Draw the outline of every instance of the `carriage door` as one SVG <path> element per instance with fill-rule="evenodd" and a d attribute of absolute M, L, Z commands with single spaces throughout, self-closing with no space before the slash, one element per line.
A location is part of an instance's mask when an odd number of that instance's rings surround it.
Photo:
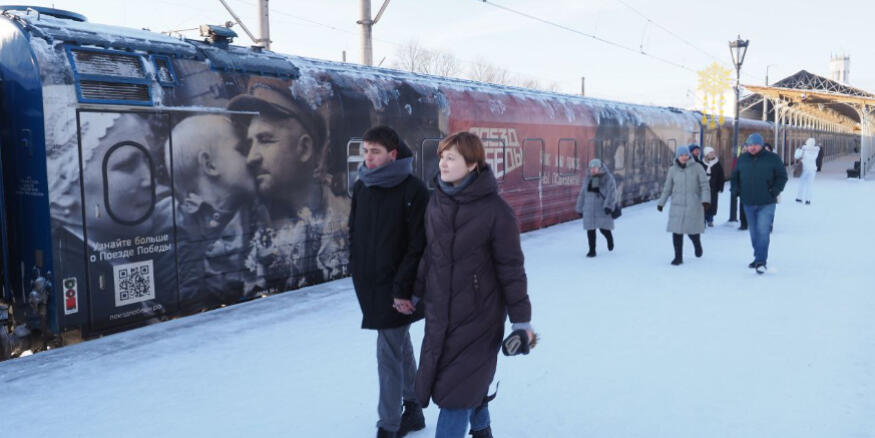
<path fill-rule="evenodd" d="M 175 312 L 178 298 L 172 211 L 169 177 L 164 164 L 164 144 L 168 136 L 169 122 L 167 115 L 126 112 L 83 112 L 79 113 L 80 154 L 84 227 L 83 239 L 87 241 L 85 254 L 86 260 L 92 330 L 99 331 L 151 319 L 157 320 Z"/>

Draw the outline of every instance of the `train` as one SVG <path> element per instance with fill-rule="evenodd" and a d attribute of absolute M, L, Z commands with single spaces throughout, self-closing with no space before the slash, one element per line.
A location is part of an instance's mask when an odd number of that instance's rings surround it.
<path fill-rule="evenodd" d="M 0 15 L 0 247 L 2 251 L 2 293 L 0 301 L 0 359 L 49 348 L 348 276 L 347 226 L 350 193 L 362 160 L 360 135 L 379 123 L 394 127 L 415 155 L 415 172 L 433 191 L 437 166 L 436 145 L 448 134 L 462 130 L 476 133 L 483 141 L 502 194 L 516 213 L 522 232 L 576 219 L 573 209 L 589 159 L 600 157 L 616 176 L 623 206 L 657 198 L 677 146 L 695 143 L 715 147 L 724 163 L 731 163 L 739 149 L 732 144 L 732 121 L 714 127 L 702 123 L 702 114 L 688 110 L 625 103 L 287 55 L 233 44 L 234 31 L 224 26 L 203 25 L 201 39 L 180 38 L 149 31 L 92 23 L 79 13 L 44 7 L 4 6 Z M 740 120 L 740 139 L 755 131 L 780 141 L 778 149 L 790 165 L 792 149 L 810 135 L 818 138 L 829 157 L 846 153 L 856 145 L 854 136 L 776 127 L 768 122 Z"/>

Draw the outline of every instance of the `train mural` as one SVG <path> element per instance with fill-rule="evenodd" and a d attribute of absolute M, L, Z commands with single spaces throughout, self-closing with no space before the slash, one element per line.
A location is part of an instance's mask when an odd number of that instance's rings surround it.
<path fill-rule="evenodd" d="M 181 39 L 147 31 L 90 23 L 80 14 L 48 8 L 6 7 L 0 16 L 0 161 L 3 293 L 0 302 L 0 359 L 41 349 L 347 276 L 347 225 L 350 191 L 362 160 L 360 135 L 371 126 L 382 124 L 393 126 L 415 153 L 415 171 L 433 190 L 439 140 L 451 133 L 465 129 L 482 137 L 502 194 L 512 206 L 524 231 L 575 219 L 573 208 L 587 161 L 599 156 L 615 174 L 624 206 L 657 198 L 676 146 L 697 143 L 716 147 L 723 161 L 732 163 L 731 123 L 709 130 L 700 125 L 700 113 L 670 108 L 637 105 L 290 56 L 231 44 L 229 28 L 202 26 L 206 40 Z M 782 129 L 780 152 L 810 135 L 819 138 L 831 157 L 853 149 L 854 137 Z M 742 119 L 741 138 L 754 131 L 774 137 L 773 124 Z"/>

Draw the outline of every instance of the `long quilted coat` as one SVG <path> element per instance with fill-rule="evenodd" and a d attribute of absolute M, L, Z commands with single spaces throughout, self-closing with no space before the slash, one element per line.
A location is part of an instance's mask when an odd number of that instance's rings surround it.
<path fill-rule="evenodd" d="M 453 409 L 474 408 L 482 404 L 495 373 L 498 353 L 504 334 L 505 321 L 509 314 L 511 322 L 530 322 L 531 312 L 518 225 L 512 209 L 498 194 L 496 180 L 487 166 L 479 171 L 479 176 L 466 188 L 454 196 L 449 196 L 438 187 L 429 201 L 426 212 L 427 247 L 421 263 L 417 280 L 416 294 L 423 297 L 425 308 L 425 331 L 416 380 L 416 397 L 423 407 L 432 399 L 439 407 Z"/>
<path fill-rule="evenodd" d="M 667 231 L 678 234 L 699 234 L 704 232 L 704 212 L 703 203 L 710 203 L 710 195 L 709 180 L 702 166 L 692 160 L 687 161 L 685 167 L 675 160 L 667 175 L 663 190 L 657 205 L 664 206 L 670 196 L 671 202 Z"/>

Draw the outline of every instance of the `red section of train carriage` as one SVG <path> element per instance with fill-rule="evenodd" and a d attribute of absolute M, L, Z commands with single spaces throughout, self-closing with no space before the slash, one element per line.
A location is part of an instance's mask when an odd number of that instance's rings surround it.
<path fill-rule="evenodd" d="M 574 205 L 588 161 L 594 156 L 593 142 L 596 126 L 595 119 L 590 109 L 582 105 L 566 106 L 549 100 L 533 99 L 512 95 L 447 91 L 451 106 L 448 132 L 468 131 L 479 135 L 484 141 L 487 159 L 498 179 L 500 193 L 512 207 L 520 223 L 521 230 L 526 231 L 551 225 L 575 218 Z"/>

